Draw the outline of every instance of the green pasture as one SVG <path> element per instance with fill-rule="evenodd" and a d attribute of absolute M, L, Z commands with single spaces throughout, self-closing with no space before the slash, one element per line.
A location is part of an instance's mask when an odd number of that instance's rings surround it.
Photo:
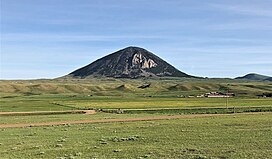
<path fill-rule="evenodd" d="M 4 115 L 0 115 L 0 124 L 10 124 L 29 123 L 36 123 L 49 122 L 68 121 L 90 120 L 109 119 L 119 119 L 130 118 L 147 117 L 149 116 L 150 118 L 150 114 L 149 113 L 133 114 L 129 113 L 125 114 L 107 113 L 97 112 L 99 113 L 93 114 L 68 114 L 48 115 L 10 115 L 6 116 Z M 154 114 L 151 116 L 156 116 L 163 115 L 160 113 L 156 113 L 158 114 Z"/>
<path fill-rule="evenodd" d="M 247 107 L 254 106 L 272 106 L 272 99 L 270 98 L 227 98 L 229 99 L 223 98 L 157 98 L 153 97 L 143 98 L 113 98 L 107 97 L 109 98 L 91 98 L 84 100 L 71 100 L 59 101 L 59 103 L 63 105 L 76 107 L 79 108 L 90 108 L 113 109 L 118 109 L 116 108 L 125 109 L 140 109 L 161 108 L 179 108 L 202 107 L 238 107 L 249 106 Z"/>
<path fill-rule="evenodd" d="M 104 109 L 136 109 L 159 108 L 178 108 L 201 107 L 225 107 L 227 103 L 226 98 L 189 98 L 189 96 L 195 96 L 212 91 L 225 92 L 230 92 L 235 93 L 236 97 L 228 99 L 228 106 L 232 107 L 249 106 L 272 106 L 272 98 L 261 98 L 257 96 L 266 93 L 272 93 L 272 82 L 261 82 L 245 81 L 226 79 L 186 79 L 182 78 L 136 79 L 131 80 L 125 79 L 98 78 L 85 80 L 75 79 L 36 80 L 0 80 L 0 111 L 56 111 L 78 109 L 87 109 L 91 108 Z M 150 87 L 143 89 L 138 87 L 150 83 Z"/>
<path fill-rule="evenodd" d="M 0 115 L 0 124 L 33 123 L 64 121 L 111 119 L 119 119 L 169 115 L 198 114 L 229 114 L 224 116 L 186 119 L 177 119 L 153 121 L 106 123 L 52 126 L 19 128 L 6 128 L 0 129 L 0 158 L 57 158 L 61 159 L 86 158 L 180 158 L 204 159 L 208 158 L 212 159 L 243 158 L 271 158 L 272 137 L 272 116 L 271 112 L 272 106 L 272 98 L 263 98 L 259 95 L 272 92 L 272 82 L 253 82 L 224 79 L 181 79 L 177 78 L 169 79 L 137 79 L 133 80 L 121 79 L 106 79 L 72 80 L 52 80 L 0 81 L 0 112 L 56 111 L 82 109 L 94 109 L 99 112 L 93 115 L 81 114 L 13 115 Z M 189 98 L 189 96 L 196 96 L 211 91 L 230 92 L 235 93 L 235 98 Z M 142 89 L 138 87 L 147 84 L 151 84 L 149 88 Z M 245 112 L 264 112 L 255 114 L 241 114 Z M 124 114 L 115 114 L 120 108 Z"/>
<path fill-rule="evenodd" d="M 216 117 L 197 118 L 189 119 L 180 119 L 153 121 L 114 123 L 102 123 L 40 127 L 18 128 L 0 129 L 0 153 L 2 159 L 11 158 L 58 158 L 63 159 L 74 158 L 78 159 L 83 158 L 153 158 L 181 158 L 204 159 L 202 158 L 218 159 L 229 158 L 227 159 L 246 158 L 252 159 L 259 158 L 271 158 L 272 154 L 271 148 L 272 146 L 272 113 L 266 113 L 264 114 L 239 114 Z"/>
<path fill-rule="evenodd" d="M 136 96 L 132 97 L 128 96 L 129 97 L 123 96 L 124 97 L 116 96 L 98 96 L 76 95 L 69 95 L 61 94 L 59 95 L 42 95 L 22 96 L 18 96 L 5 98 L 1 98 L 0 103 L 0 111 L 4 112 L 7 111 L 11 112 L 30 111 L 60 111 L 64 110 L 85 109 L 90 109 L 94 108 L 99 109 L 141 109 L 164 108 L 176 108 L 180 109 L 187 108 L 210 107 L 251 107 L 272 106 L 272 98 L 241 98 L 237 97 L 231 98 L 189 98 L 167 97 L 140 97 Z"/>

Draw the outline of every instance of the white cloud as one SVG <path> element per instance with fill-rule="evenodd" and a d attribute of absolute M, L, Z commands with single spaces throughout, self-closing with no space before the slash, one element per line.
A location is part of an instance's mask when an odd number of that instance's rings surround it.
<path fill-rule="evenodd" d="M 36 40 L 45 41 L 43 40 L 50 41 L 60 41 L 64 42 L 79 41 L 112 41 L 130 39 L 156 39 L 160 38 L 159 36 L 143 35 L 88 35 L 68 34 L 59 34 L 49 33 L 51 34 L 39 33 L 35 34 L 35 33 L 28 34 L 24 33 L 5 33 L 3 34 L 2 35 L 2 41 L 17 41 L 15 42 L 22 41 L 26 41 L 24 42 L 31 41 L 38 41 Z"/>
<path fill-rule="evenodd" d="M 272 17 L 272 14 L 271 5 L 267 4 L 268 5 L 262 4 L 264 5 L 259 5 L 262 3 L 257 4 L 255 3 L 254 5 L 249 3 L 245 4 L 237 4 L 239 3 L 238 1 L 234 3 L 236 4 L 213 4 L 209 5 L 211 6 L 218 9 L 229 12 L 237 14 L 249 15 L 254 16 L 268 17 Z"/>
<path fill-rule="evenodd" d="M 233 20 L 228 22 L 224 22 L 209 24 L 206 25 L 202 28 L 206 28 L 212 30 L 242 30 L 240 31 L 250 30 L 259 31 L 272 30 L 272 21 L 267 20 L 267 18 L 263 19 L 249 18 L 251 19 L 233 19 Z"/>

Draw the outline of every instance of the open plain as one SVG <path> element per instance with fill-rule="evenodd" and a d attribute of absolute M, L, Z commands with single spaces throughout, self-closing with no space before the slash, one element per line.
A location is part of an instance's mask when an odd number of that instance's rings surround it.
<path fill-rule="evenodd" d="M 183 78 L 157 79 L 144 79 L 132 80 L 107 78 L 109 79 L 72 80 L 68 79 L 11 81 L 0 81 L 1 94 L 0 119 L 0 146 L 1 158 L 139 158 L 268 158 L 272 156 L 271 146 L 272 124 L 272 100 L 268 97 L 262 97 L 261 95 L 272 91 L 272 82 L 253 82 L 225 79 L 194 79 L 189 82 Z M 225 98 L 217 98 L 199 97 L 199 95 L 214 91 L 231 92 L 236 96 Z M 149 87 L 145 88 L 139 88 L 148 83 Z"/>

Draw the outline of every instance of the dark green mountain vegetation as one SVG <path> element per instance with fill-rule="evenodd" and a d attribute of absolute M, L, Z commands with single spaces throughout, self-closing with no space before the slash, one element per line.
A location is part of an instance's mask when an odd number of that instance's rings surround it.
<path fill-rule="evenodd" d="M 235 78 L 236 79 L 242 80 L 246 80 L 261 81 L 272 81 L 272 77 L 262 75 L 253 73 L 249 73 L 251 74 L 248 74 L 244 76 Z"/>

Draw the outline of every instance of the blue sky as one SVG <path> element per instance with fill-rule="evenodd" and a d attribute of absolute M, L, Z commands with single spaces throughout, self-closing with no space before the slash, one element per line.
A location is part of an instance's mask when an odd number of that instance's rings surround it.
<path fill-rule="evenodd" d="M 137 46 L 145 48 L 159 56 L 182 71 L 193 75 L 207 77 L 234 77 L 253 72 L 272 76 L 272 0 L 207 0 L 203 1 L 197 0 L 1 0 L 1 66 L 0 79 L 9 79 L 55 78 L 65 75 L 103 56 L 128 46 Z"/>

